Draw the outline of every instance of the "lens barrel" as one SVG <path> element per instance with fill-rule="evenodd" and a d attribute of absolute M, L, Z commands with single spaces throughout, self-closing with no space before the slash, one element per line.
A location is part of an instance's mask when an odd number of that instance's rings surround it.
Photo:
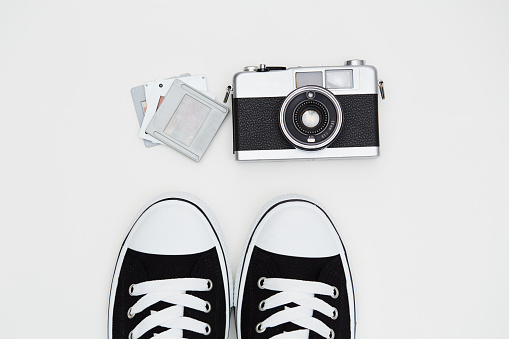
<path fill-rule="evenodd" d="M 288 95 L 282 105 L 280 112 L 280 126 L 285 136 L 295 147 L 307 150 L 318 150 L 327 147 L 337 136 L 340 130 L 342 123 L 342 112 L 340 104 L 332 93 L 324 88 L 317 86 L 305 86 L 296 89 Z"/>

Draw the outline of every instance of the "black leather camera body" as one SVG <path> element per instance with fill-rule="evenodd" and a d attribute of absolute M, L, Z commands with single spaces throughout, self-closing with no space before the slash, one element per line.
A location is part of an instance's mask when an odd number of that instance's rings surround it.
<path fill-rule="evenodd" d="M 383 83 L 378 81 L 376 68 L 364 64 L 363 60 L 349 60 L 344 66 L 332 67 L 298 67 L 294 68 L 255 66 L 244 67 L 244 71 L 236 74 L 233 83 L 233 127 L 234 150 L 237 160 L 268 160 L 370 157 L 379 155 L 378 100 L 379 89 L 383 99 Z"/>

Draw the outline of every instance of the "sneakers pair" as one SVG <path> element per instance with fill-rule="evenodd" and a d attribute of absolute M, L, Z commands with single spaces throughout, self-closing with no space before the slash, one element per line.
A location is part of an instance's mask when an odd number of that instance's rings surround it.
<path fill-rule="evenodd" d="M 228 338 L 231 306 L 235 306 L 237 335 L 238 339 L 295 338 L 355 338 L 355 311 L 353 286 L 345 250 L 338 233 L 330 218 L 318 204 L 306 197 L 294 195 L 279 197 L 268 203 L 258 215 L 248 236 L 239 265 L 234 294 L 231 272 L 225 246 L 217 220 L 205 204 L 195 197 L 187 194 L 171 193 L 153 200 L 141 210 L 123 244 L 118 258 L 111 287 L 108 317 L 108 334 L 110 339 Z"/>

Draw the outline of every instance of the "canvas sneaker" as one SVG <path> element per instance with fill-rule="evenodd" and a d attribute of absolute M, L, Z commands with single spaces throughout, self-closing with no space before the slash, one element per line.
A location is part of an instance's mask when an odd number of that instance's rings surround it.
<path fill-rule="evenodd" d="M 108 339 L 187 338 L 207 338 L 228 339 L 231 293 L 231 276 L 225 248 L 217 221 L 209 209 L 197 197 L 180 193 L 170 193 L 153 200 L 146 205 L 136 217 L 130 230 L 121 248 L 115 269 L 110 292 L 108 316 Z"/>
<path fill-rule="evenodd" d="M 247 240 L 239 266 L 235 290 L 235 304 L 237 335 L 238 339 L 290 338 L 294 339 L 305 338 L 352 339 L 355 334 L 355 312 L 354 293 L 351 275 L 345 250 L 337 230 L 329 216 L 319 204 L 304 196 L 290 195 L 277 198 L 265 206 L 256 219 Z"/>

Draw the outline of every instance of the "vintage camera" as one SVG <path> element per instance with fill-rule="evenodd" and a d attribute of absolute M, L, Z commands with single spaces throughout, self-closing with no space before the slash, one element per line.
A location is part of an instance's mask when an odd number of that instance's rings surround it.
<path fill-rule="evenodd" d="M 379 155 L 378 100 L 379 91 L 383 98 L 383 82 L 378 81 L 376 67 L 365 65 L 364 60 L 348 60 L 344 66 L 332 67 L 297 67 L 293 68 L 260 66 L 249 66 L 233 77 L 233 101 L 234 149 L 237 160 L 267 160 L 366 157 Z"/>

